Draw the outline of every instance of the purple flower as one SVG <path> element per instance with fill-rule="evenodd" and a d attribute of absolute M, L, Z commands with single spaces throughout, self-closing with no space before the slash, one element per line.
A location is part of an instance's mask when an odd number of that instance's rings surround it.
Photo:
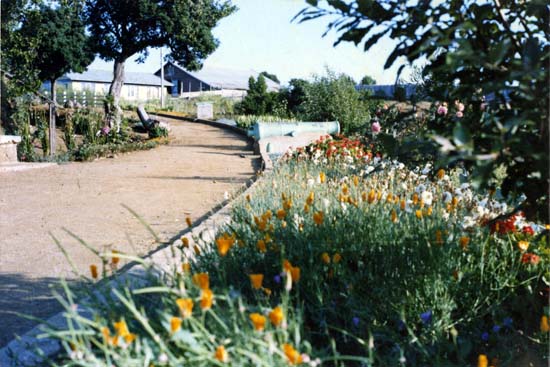
<path fill-rule="evenodd" d="M 506 317 L 503 321 L 503 325 L 506 327 L 511 328 L 513 325 L 513 319 L 510 317 Z"/>
<path fill-rule="evenodd" d="M 493 330 L 494 333 L 498 333 L 500 331 L 501 327 L 501 326 L 498 325 L 494 325 L 492 330 Z"/>
<path fill-rule="evenodd" d="M 352 318 L 352 322 L 355 327 L 358 327 L 360 322 L 360 319 L 359 318 L 355 316 L 355 317 Z"/>
<path fill-rule="evenodd" d="M 104 135 L 108 135 L 110 132 L 110 128 L 108 126 L 104 126 L 101 130 L 101 134 Z"/>
<path fill-rule="evenodd" d="M 428 310 L 420 315 L 421 320 L 424 325 L 431 323 L 433 314 L 431 310 Z"/>
<path fill-rule="evenodd" d="M 281 276 L 279 275 L 275 275 L 274 278 L 275 283 L 280 284 L 281 280 Z"/>
<path fill-rule="evenodd" d="M 379 122 L 377 121 L 376 121 L 372 123 L 371 128 L 372 132 L 376 134 L 380 132 L 381 130 L 381 126 Z"/>
<path fill-rule="evenodd" d="M 481 335 L 481 339 L 484 341 L 488 341 L 489 337 L 489 333 L 487 332 L 483 332 Z"/>

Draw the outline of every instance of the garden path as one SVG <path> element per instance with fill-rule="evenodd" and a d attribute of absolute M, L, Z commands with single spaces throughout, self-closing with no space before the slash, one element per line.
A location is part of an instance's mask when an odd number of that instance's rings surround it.
<path fill-rule="evenodd" d="M 50 232 L 61 242 L 78 270 L 88 275 L 90 264 L 101 264 L 95 256 L 61 229 L 65 227 L 99 250 L 115 249 L 126 253 L 143 255 L 155 249 L 158 245 L 144 227 L 121 204 L 127 205 L 140 215 L 165 242 L 186 228 L 185 218 L 188 214 L 194 221 L 208 214 L 211 209 L 223 202 L 225 193 L 234 193 L 253 177 L 259 163 L 248 142 L 242 137 L 232 132 L 202 124 L 163 119 L 169 122 L 172 128 L 170 144 L 152 150 L 120 155 L 115 159 L 103 159 L 88 163 L 69 163 L 36 170 L 0 173 L 0 348 L 17 334 L 22 334 L 34 326 L 35 322 L 19 318 L 13 313 L 20 312 L 44 319 L 60 310 L 57 301 L 52 297 L 50 287 L 58 282 L 60 277 L 74 278 L 69 263 L 50 236 Z"/>

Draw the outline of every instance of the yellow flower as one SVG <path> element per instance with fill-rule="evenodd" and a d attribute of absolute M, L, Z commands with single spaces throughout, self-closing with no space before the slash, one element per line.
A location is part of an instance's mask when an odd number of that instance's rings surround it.
<path fill-rule="evenodd" d="M 445 175 L 445 171 L 443 169 L 439 169 L 437 173 L 437 176 L 439 180 L 443 179 Z"/>
<path fill-rule="evenodd" d="M 540 324 L 540 330 L 545 333 L 550 331 L 550 326 L 548 318 L 545 314 L 541 317 Z"/>
<path fill-rule="evenodd" d="M 194 304 L 192 299 L 188 298 L 179 298 L 176 300 L 176 304 L 177 304 L 181 314 L 182 318 L 187 318 L 192 316 L 192 312 Z"/>
<path fill-rule="evenodd" d="M 412 201 L 414 205 L 417 205 L 419 201 L 419 197 L 417 193 L 414 193 L 412 197 Z"/>
<path fill-rule="evenodd" d="M 323 223 L 324 217 L 324 213 L 321 211 L 319 211 L 313 214 L 313 218 L 314 222 L 318 225 L 321 225 Z"/>
<path fill-rule="evenodd" d="M 349 191 L 349 189 L 346 183 L 343 183 L 342 188 L 342 192 L 344 195 L 348 195 Z"/>
<path fill-rule="evenodd" d="M 292 265 L 289 260 L 285 259 L 283 261 L 283 270 L 289 272 L 290 272 L 290 271 L 292 267 Z"/>
<path fill-rule="evenodd" d="M 403 198 L 400 203 L 400 208 L 403 212 L 405 210 L 406 206 L 406 202 Z"/>
<path fill-rule="evenodd" d="M 478 357 L 478 360 L 477 367 L 487 367 L 488 365 L 488 359 L 486 355 L 482 354 L 481 353 Z"/>
<path fill-rule="evenodd" d="M 266 220 L 267 221 L 269 221 L 272 217 L 272 211 L 268 209 L 262 216 L 262 218 Z"/>
<path fill-rule="evenodd" d="M 188 226 L 189 227 L 191 228 L 192 226 L 192 221 L 190 217 L 188 215 L 185 219 Z"/>
<path fill-rule="evenodd" d="M 229 360 L 228 354 L 224 347 L 225 346 L 218 346 L 215 352 L 215 358 L 219 361 L 223 363 L 227 363 Z"/>
<path fill-rule="evenodd" d="M 398 219 L 397 213 L 395 209 L 392 209 L 391 214 L 391 220 L 394 224 L 395 223 L 399 220 Z"/>
<path fill-rule="evenodd" d="M 361 195 L 363 202 L 367 201 L 367 194 L 366 192 L 362 192 L 362 195 Z"/>
<path fill-rule="evenodd" d="M 279 326 L 282 322 L 284 318 L 284 316 L 282 308 L 279 306 L 275 308 L 269 313 L 269 318 L 271 322 L 275 327 Z"/>
<path fill-rule="evenodd" d="M 263 253 L 265 253 L 267 251 L 265 241 L 263 239 L 259 239 L 261 240 L 258 240 L 256 245 L 259 251 Z"/>
<path fill-rule="evenodd" d="M 393 197 L 391 193 L 388 193 L 386 200 L 386 202 L 391 204 L 393 201 Z"/>
<path fill-rule="evenodd" d="M 214 296 L 212 291 L 209 289 L 203 289 L 201 293 L 201 298 L 200 305 L 202 310 L 207 310 L 211 308 L 212 307 L 213 299 Z"/>
<path fill-rule="evenodd" d="M 458 199 L 457 197 L 453 197 L 452 200 L 452 207 L 455 208 L 458 204 Z"/>
<path fill-rule="evenodd" d="M 113 265 L 117 266 L 120 260 L 120 257 L 116 256 L 116 255 L 120 253 L 116 250 L 113 250 L 112 253 L 112 258 L 111 260 Z"/>
<path fill-rule="evenodd" d="M 170 321 L 171 334 L 175 333 L 180 330 L 182 322 L 182 319 L 178 317 L 172 317 Z"/>
<path fill-rule="evenodd" d="M 123 337 L 126 343 L 129 344 L 133 342 L 137 337 L 137 335 L 133 333 L 129 333 L 123 336 Z"/>
<path fill-rule="evenodd" d="M 236 240 L 225 233 L 223 236 L 216 239 L 216 242 L 220 256 L 225 256 Z"/>
<path fill-rule="evenodd" d="M 429 207 L 425 210 L 425 215 L 427 216 L 431 216 L 433 212 L 433 210 L 431 206 Z"/>
<path fill-rule="evenodd" d="M 201 254 L 201 250 L 200 249 L 196 244 L 193 249 L 194 249 L 194 251 L 197 256 Z"/>
<path fill-rule="evenodd" d="M 262 315 L 258 313 L 251 313 L 249 317 L 254 326 L 255 330 L 260 331 L 264 330 L 266 321 L 266 318 Z"/>
<path fill-rule="evenodd" d="M 380 201 L 383 195 L 382 191 L 377 191 L 376 197 L 378 201 Z"/>
<path fill-rule="evenodd" d="M 90 264 L 90 269 L 91 275 L 93 279 L 97 279 L 98 277 L 98 271 L 97 266 L 92 264 L 91 266 Z"/>
<path fill-rule="evenodd" d="M 302 357 L 298 351 L 294 349 L 292 345 L 288 344 L 283 344 L 283 351 L 287 358 L 289 363 L 293 365 L 301 364 L 303 362 Z"/>
<path fill-rule="evenodd" d="M 189 263 L 187 262 L 183 263 L 182 262 L 181 268 L 182 266 L 182 271 L 185 273 L 189 273 L 191 269 L 191 267 Z"/>
<path fill-rule="evenodd" d="M 464 236 L 459 238 L 459 243 L 463 250 L 467 250 L 468 245 L 470 241 L 469 237 Z"/>
<path fill-rule="evenodd" d="M 279 220 L 283 220 L 286 216 L 286 211 L 283 209 L 279 209 L 276 213 L 276 215 Z"/>
<path fill-rule="evenodd" d="M 374 190 L 372 189 L 371 189 L 368 195 L 367 201 L 369 202 L 367 203 L 373 203 L 376 197 L 376 194 Z"/>
<path fill-rule="evenodd" d="M 292 267 L 290 271 L 291 277 L 293 282 L 298 282 L 300 278 L 301 271 L 299 267 Z"/>
<path fill-rule="evenodd" d="M 305 213 L 309 213 L 310 209 L 309 205 L 306 203 L 304 206 L 304 211 Z"/>
<path fill-rule="evenodd" d="M 246 197 L 246 201 L 249 202 L 251 201 L 251 197 L 250 194 L 247 194 Z"/>
<path fill-rule="evenodd" d="M 183 246 L 187 248 L 188 246 L 189 248 L 189 239 L 187 237 L 183 237 L 181 238 L 182 244 Z"/>
<path fill-rule="evenodd" d="M 314 201 L 314 198 L 315 196 L 313 191 L 311 191 L 308 196 L 306 200 L 307 205 L 312 205 Z"/>
<path fill-rule="evenodd" d="M 264 276 L 263 274 L 250 274 L 249 277 L 253 288 L 257 290 L 261 288 Z"/>
<path fill-rule="evenodd" d="M 321 256 L 322 261 L 326 264 L 330 264 L 331 260 L 330 255 L 326 252 L 324 252 Z"/>
<path fill-rule="evenodd" d="M 114 323 L 114 327 L 118 335 L 123 336 L 129 334 L 129 330 L 127 325 L 125 321 L 123 320 Z"/>
<path fill-rule="evenodd" d="M 326 179 L 326 176 L 324 172 L 320 172 L 319 177 L 321 183 L 325 183 Z"/>
<path fill-rule="evenodd" d="M 338 263 L 340 262 L 342 258 L 340 254 L 339 253 L 335 253 L 333 257 L 333 261 L 334 263 Z"/>
<path fill-rule="evenodd" d="M 292 207 L 292 199 L 290 198 L 286 200 L 283 203 L 283 209 L 288 210 L 290 210 Z"/>
<path fill-rule="evenodd" d="M 354 176 L 353 179 L 354 186 L 356 186 L 356 188 L 359 184 L 359 178 L 358 176 Z"/>
<path fill-rule="evenodd" d="M 517 245 L 521 252 L 524 252 L 529 248 L 529 244 L 530 245 L 528 241 L 519 241 Z"/>
<path fill-rule="evenodd" d="M 422 215 L 422 210 L 417 210 L 416 209 L 415 214 L 418 219 L 422 219 L 423 213 Z"/>
<path fill-rule="evenodd" d="M 198 274 L 194 274 L 192 279 L 194 284 L 198 286 L 201 289 L 209 289 L 209 277 L 208 273 L 196 273 Z"/>
<path fill-rule="evenodd" d="M 272 292 L 270 288 L 262 288 L 262 289 L 264 292 L 268 297 L 270 296 Z"/>

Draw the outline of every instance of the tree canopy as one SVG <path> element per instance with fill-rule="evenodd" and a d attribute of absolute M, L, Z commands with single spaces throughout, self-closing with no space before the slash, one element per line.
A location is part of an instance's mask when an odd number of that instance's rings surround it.
<path fill-rule="evenodd" d="M 264 77 L 269 79 L 277 83 L 280 83 L 280 81 L 276 75 L 272 73 L 266 72 L 268 71 L 264 71 L 259 74 L 264 76 Z"/>
<path fill-rule="evenodd" d="M 374 85 L 376 84 L 376 80 L 372 77 L 368 75 L 366 75 L 361 79 L 360 84 L 363 85 Z"/>

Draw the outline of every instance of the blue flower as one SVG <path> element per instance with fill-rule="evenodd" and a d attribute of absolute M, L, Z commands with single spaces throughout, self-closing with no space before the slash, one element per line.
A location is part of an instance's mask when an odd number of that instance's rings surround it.
<path fill-rule="evenodd" d="M 275 283 L 279 284 L 281 281 L 281 276 L 279 275 L 275 275 L 274 278 Z"/>
<path fill-rule="evenodd" d="M 398 323 L 398 329 L 399 331 L 403 331 L 405 329 L 406 325 L 403 320 L 399 320 Z"/>
<path fill-rule="evenodd" d="M 481 339 L 484 341 L 488 341 L 489 337 L 489 333 L 487 332 L 483 332 L 481 335 Z"/>
<path fill-rule="evenodd" d="M 494 325 L 492 330 L 493 330 L 494 333 L 498 333 L 500 331 L 501 327 L 501 326 L 498 325 Z"/>
<path fill-rule="evenodd" d="M 421 320 L 423 324 L 427 325 L 427 324 L 431 323 L 432 319 L 432 315 L 433 315 L 431 310 L 428 310 L 420 315 Z"/>
<path fill-rule="evenodd" d="M 511 328 L 513 325 L 513 319 L 510 317 L 506 317 L 503 321 L 503 325 L 506 327 Z"/>
<path fill-rule="evenodd" d="M 360 322 L 360 319 L 359 318 L 355 316 L 355 317 L 352 318 L 352 322 L 355 327 L 358 327 Z"/>

